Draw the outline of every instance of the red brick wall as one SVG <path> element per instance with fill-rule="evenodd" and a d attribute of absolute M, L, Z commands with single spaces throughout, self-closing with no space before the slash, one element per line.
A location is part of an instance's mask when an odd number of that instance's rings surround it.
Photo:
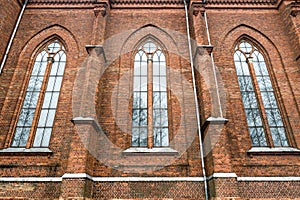
<path fill-rule="evenodd" d="M 67 64 L 57 110 L 55 122 L 49 147 L 54 154 L 41 155 L 33 153 L 29 155 L 11 154 L 0 154 L 0 173 L 2 177 L 29 176 L 38 176 L 59 177 L 66 173 L 87 173 L 93 176 L 168 176 L 172 177 L 201 176 L 202 172 L 200 163 L 197 131 L 193 127 L 195 123 L 193 96 L 182 83 L 186 81 L 189 87 L 192 81 L 187 49 L 185 15 L 183 7 L 170 9 L 130 9 L 124 8 L 107 10 L 107 16 L 99 16 L 99 30 L 95 31 L 95 17 L 92 5 L 86 5 L 80 8 L 70 8 L 61 6 L 60 9 L 48 8 L 34 8 L 29 6 L 26 10 L 7 62 L 0 80 L 1 89 L 0 102 L 1 109 L 0 122 L 0 147 L 4 148 L 9 146 L 26 87 L 26 83 L 30 75 L 31 65 L 39 47 L 47 40 L 55 37 L 62 40 L 65 45 L 67 54 Z M 251 147 L 251 143 L 233 61 L 234 46 L 241 35 L 253 40 L 267 57 L 278 100 L 292 145 L 296 149 L 300 144 L 300 132 L 299 115 L 300 93 L 299 84 L 300 80 L 299 65 L 295 60 L 294 41 L 289 38 L 298 34 L 290 32 L 297 29 L 288 29 L 283 16 L 288 18 L 287 14 L 274 8 L 270 9 L 231 9 L 227 7 L 217 9 L 207 6 L 206 10 L 216 66 L 220 74 L 219 79 L 223 83 L 222 98 L 224 117 L 230 121 L 225 125 L 203 127 L 203 135 L 209 135 L 206 156 L 207 175 L 220 172 L 235 173 L 239 176 L 299 176 L 299 154 L 293 155 L 260 155 L 246 154 Z M 131 119 L 130 98 L 127 102 L 122 92 L 130 92 L 132 88 L 130 76 L 127 82 L 119 82 L 126 73 L 132 74 L 132 52 L 139 41 L 150 34 L 167 50 L 170 81 L 169 82 L 170 137 L 179 139 L 170 146 L 179 150 L 184 143 L 189 147 L 181 151 L 174 161 L 166 166 L 154 167 L 165 158 L 158 156 L 145 156 L 149 166 L 139 168 L 139 157 L 125 156 L 118 150 L 130 147 Z M 60 183 L 52 183 L 58 192 L 53 198 L 81 197 L 102 198 L 163 198 L 194 199 L 203 198 L 203 183 L 177 182 L 138 183 L 134 182 L 107 183 L 68 179 L 62 182 L 59 191 Z M 81 95 L 74 88 L 77 72 L 85 67 L 90 62 L 96 62 L 94 57 L 87 53 L 85 46 L 93 43 L 102 45 L 107 59 L 106 65 L 96 66 L 92 70 L 103 70 L 103 76 L 94 82 L 87 78 L 82 80 L 82 85 L 87 86 L 91 83 L 94 89 L 86 92 L 87 96 L 82 105 L 88 107 L 90 102 L 95 103 L 95 113 L 83 112 L 85 117 L 94 117 L 101 127 L 104 135 L 93 134 L 94 129 L 87 127 L 80 127 L 87 132 L 88 143 L 94 150 L 89 152 L 71 121 L 74 117 L 72 101 L 75 93 Z M 291 198 L 299 196 L 296 192 L 298 182 L 274 183 L 238 182 L 233 179 L 218 179 L 209 183 L 211 197 L 228 197 L 255 198 L 251 192 L 258 188 L 260 194 L 257 198 L 290 198 L 286 195 L 270 194 L 263 186 L 277 189 L 288 188 Z M 196 73 L 202 124 L 210 116 L 218 117 L 218 112 L 212 101 L 213 81 L 210 85 L 203 74 L 205 67 L 211 67 L 209 54 L 205 54 L 205 60 L 199 60 Z M 191 24 L 196 33 L 192 33 L 199 45 L 206 44 L 207 36 L 204 29 L 203 17 L 199 13 Z M 6 188 L 20 187 L 13 182 L 1 187 L 4 197 L 13 196 L 27 198 L 29 193 L 16 192 Z M 124 102 L 127 106 L 125 112 L 130 116 L 123 122 L 116 122 L 114 106 L 121 107 Z M 43 198 L 46 183 L 17 183 L 41 191 L 42 195 L 36 194 L 35 199 Z M 107 138 L 114 146 L 108 150 L 100 144 Z M 182 76 L 178 79 L 173 78 L 177 70 Z M 132 161 L 128 167 L 121 164 L 128 160 Z M 115 90 L 118 102 L 112 99 Z M 4 14 L 11 17 L 9 8 Z M 131 168 L 138 169 L 142 171 L 132 171 Z M 121 160 L 114 161 L 119 155 Z M 168 191 L 173 195 L 165 195 Z M 156 194 L 150 193 L 151 188 Z M 12 22 L 4 26 L 9 27 Z M 96 41 L 105 41 L 100 44 Z"/>

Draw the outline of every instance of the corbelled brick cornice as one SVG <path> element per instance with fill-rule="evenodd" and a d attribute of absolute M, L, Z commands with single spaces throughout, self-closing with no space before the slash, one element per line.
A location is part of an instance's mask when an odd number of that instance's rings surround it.
<path fill-rule="evenodd" d="M 278 0 L 206 0 L 206 3 L 209 4 L 276 4 Z"/>

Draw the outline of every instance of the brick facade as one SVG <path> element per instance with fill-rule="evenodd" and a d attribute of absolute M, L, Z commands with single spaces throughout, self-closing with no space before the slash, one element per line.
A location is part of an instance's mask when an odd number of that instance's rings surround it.
<path fill-rule="evenodd" d="M 0 199 L 205 199 L 205 182 L 209 199 L 300 199 L 300 149 L 300 88 L 300 56 L 299 1 L 293 0 L 206 0 L 188 0 L 188 12 L 197 95 L 200 117 L 200 132 L 198 128 L 188 41 L 184 1 L 152 0 L 146 1 L 126 0 L 29 0 L 0 78 Z M 66 49 L 67 60 L 49 147 L 35 148 L 29 143 L 25 149 L 11 147 L 16 125 L 36 56 L 45 44 L 54 39 L 59 40 Z M 149 39 L 162 48 L 166 58 L 167 72 L 168 126 L 169 146 L 165 148 L 133 148 L 131 144 L 132 134 L 132 117 L 134 58 L 138 48 Z M 240 39 L 252 42 L 265 57 L 275 94 L 287 135 L 289 147 L 252 147 L 233 57 L 235 46 Z M 1 9 L 0 33 L 1 37 L 0 52 L 1 61 L 16 21 L 24 2 L 16 0 L 0 2 Z M 204 170 L 201 160 L 201 151 L 203 155 Z M 199 134 L 204 142 L 201 146 Z"/>

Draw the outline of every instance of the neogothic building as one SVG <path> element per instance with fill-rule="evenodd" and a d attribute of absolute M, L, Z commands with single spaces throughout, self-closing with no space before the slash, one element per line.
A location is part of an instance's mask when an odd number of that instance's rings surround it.
<path fill-rule="evenodd" d="M 295 0 L 107 0 L 1 0 L 0 5 L 0 58 L 1 62 L 0 81 L 0 199 L 231 199 L 300 199 L 300 18 L 300 2 Z"/>

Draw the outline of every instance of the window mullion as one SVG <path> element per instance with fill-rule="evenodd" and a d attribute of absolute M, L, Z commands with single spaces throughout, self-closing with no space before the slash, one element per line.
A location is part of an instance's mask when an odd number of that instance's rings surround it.
<path fill-rule="evenodd" d="M 266 138 L 268 144 L 272 147 L 274 147 L 274 145 L 271 134 L 269 125 L 268 124 L 266 112 L 263 105 L 264 105 L 263 102 L 261 94 L 259 87 L 258 80 L 257 82 L 256 75 L 254 70 L 254 66 L 252 61 L 252 57 L 248 57 L 247 59 L 247 63 L 249 67 L 250 74 L 252 78 L 253 83 L 255 92 L 256 93 L 259 109 L 260 112 L 262 117 L 263 123 L 262 123 L 265 130 Z"/>
<path fill-rule="evenodd" d="M 40 92 L 39 98 L 36 106 L 36 110 L 34 118 L 33 117 L 32 127 L 30 131 L 28 141 L 26 147 L 26 148 L 30 148 L 32 145 L 34 141 L 36 130 L 39 119 L 39 118 L 41 111 L 42 104 L 45 96 L 45 93 L 47 85 L 49 79 L 49 75 L 51 70 L 51 67 L 54 61 L 52 56 L 47 58 L 49 59 L 48 60 L 46 68 L 42 85 Z"/>
<path fill-rule="evenodd" d="M 148 101 L 147 106 L 148 112 L 147 110 L 148 116 L 147 118 L 148 122 L 148 135 L 147 144 L 148 148 L 153 148 L 154 142 L 153 135 L 154 137 L 153 130 L 153 68 L 152 70 L 153 66 L 152 54 L 148 54 L 147 57 L 147 74 L 148 80 L 147 84 L 148 86 L 147 95 Z"/>

